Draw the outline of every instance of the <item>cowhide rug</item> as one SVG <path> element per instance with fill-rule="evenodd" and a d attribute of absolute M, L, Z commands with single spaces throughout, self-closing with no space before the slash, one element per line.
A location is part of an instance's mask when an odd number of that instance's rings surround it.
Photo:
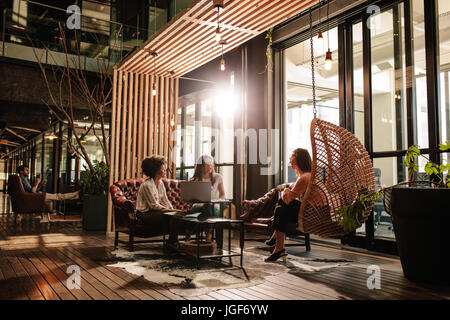
<path fill-rule="evenodd" d="M 183 296 L 196 296 L 220 289 L 250 287 L 264 282 L 265 277 L 285 272 L 301 276 L 302 273 L 321 272 L 348 264 L 352 261 L 344 260 L 334 260 L 305 258 L 289 255 L 285 264 L 282 260 L 273 263 L 264 262 L 264 258 L 268 255 L 267 251 L 258 247 L 245 248 L 243 269 L 237 268 L 239 264 L 239 257 L 233 259 L 234 268 L 229 268 L 229 258 L 223 258 L 222 262 L 209 260 L 200 260 L 200 269 L 197 269 L 195 261 L 184 254 L 164 254 L 160 245 L 148 246 L 145 250 L 130 252 L 126 249 L 120 248 L 112 252 L 114 262 L 107 266 L 122 268 L 128 272 L 143 277 L 149 281 L 165 286 L 174 293 Z"/>

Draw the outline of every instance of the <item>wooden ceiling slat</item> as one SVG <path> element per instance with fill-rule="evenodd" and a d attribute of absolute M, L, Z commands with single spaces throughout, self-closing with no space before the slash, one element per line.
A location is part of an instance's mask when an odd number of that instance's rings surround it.
<path fill-rule="evenodd" d="M 189 56 L 190 51 L 184 47 L 191 42 L 186 42 L 184 38 L 183 41 L 176 47 L 172 47 L 170 53 L 166 54 L 161 54 L 162 57 L 157 61 L 156 65 L 156 69 L 161 69 L 162 64 L 165 60 L 169 60 L 175 55 L 179 56 L 179 59 L 186 60 L 186 57 L 190 57 Z M 203 33 L 203 37 L 199 40 L 206 40 L 204 41 L 191 43 L 190 47 L 194 47 L 194 51 L 203 52 L 211 47 L 211 40 L 207 46 L 200 46 L 203 44 L 209 39 L 214 39 L 215 29 L 208 29 L 205 33 L 205 28 L 202 28 L 202 26 L 196 26 L 195 29 L 197 33 Z M 153 65 L 148 62 L 142 66 L 139 70 L 142 72 L 154 73 L 153 69 Z M 232 23 L 239 17 L 231 16 L 232 12 L 225 11 L 227 12 L 223 14 L 225 21 Z M 223 38 L 230 42 L 234 41 L 234 38 L 229 38 L 229 34 L 225 31 L 223 33 Z M 267 2 L 262 0 L 259 6 L 260 7 L 264 4 L 269 4 L 271 0 L 267 0 Z M 171 68 L 165 70 L 177 70 L 179 74 L 178 69 L 182 66 L 180 65 L 177 67 L 179 68 L 171 66 Z M 248 10 L 249 5 L 245 6 L 238 7 L 243 10 Z M 220 54 L 221 50 L 220 46 L 213 50 L 218 50 L 218 54 Z M 249 20 L 254 16 L 251 15 L 245 19 Z M 191 56 L 190 60 L 196 59 L 196 56 Z M 246 40 L 241 42 L 242 43 L 248 40 L 250 38 L 245 37 Z M 230 15 L 232 19 L 225 20 Z M 182 55 L 180 55 L 180 52 L 176 50 L 182 50 Z M 162 53 L 164 52 L 160 49 L 157 51 Z M 192 32 L 193 30 L 188 30 L 185 32 Z M 241 4 L 245 3 L 245 1 L 241 1 Z M 213 45 L 217 45 L 214 40 Z M 214 14 L 211 18 L 215 19 Z M 253 1 L 252 5 L 256 4 Z"/>
<path fill-rule="evenodd" d="M 178 49 L 183 50 L 183 57 L 187 56 L 181 46 L 191 42 L 186 41 L 185 34 L 192 34 L 191 38 L 193 38 L 200 33 L 205 33 L 205 28 L 203 26 L 188 20 L 185 21 L 190 22 L 182 33 L 178 28 L 171 33 L 170 41 L 161 42 L 153 46 L 153 49 L 160 54 L 160 58 L 156 62 L 156 69 L 160 69 L 160 66 L 167 60 L 179 53 Z M 130 71 L 137 72 L 144 72 L 148 73 L 152 72 L 153 65 L 152 64 L 153 61 L 145 60 L 142 64 L 129 69 Z M 228 9 L 221 14 L 221 20 L 224 19 L 233 14 L 234 11 Z M 215 21 L 216 17 L 215 11 L 214 11 L 203 21 L 210 22 Z M 247 6 L 242 7 L 246 1 L 238 1 L 233 9 L 247 8 Z M 207 30 L 210 33 L 211 39 L 214 39 L 215 27 Z M 169 53 L 165 52 L 166 49 Z"/>
<path fill-rule="evenodd" d="M 238 20 L 233 22 L 233 24 L 240 27 L 258 24 L 260 21 L 269 15 L 284 8 L 293 6 L 297 2 L 293 1 L 289 1 L 280 0 L 276 1 L 272 1 L 264 5 L 264 10 L 256 10 L 248 12 Z M 282 3 L 286 3 L 282 6 L 280 4 Z"/>
<path fill-rule="evenodd" d="M 164 27 L 158 31 L 147 41 L 133 54 L 131 54 L 129 58 L 122 62 L 118 67 L 122 70 L 128 66 L 127 70 L 139 61 L 139 57 L 142 57 L 145 49 L 149 49 L 151 45 L 153 45 L 159 41 L 162 41 L 166 36 L 172 32 L 179 32 L 184 26 L 183 22 L 180 17 L 186 15 L 188 16 L 197 10 L 200 12 L 204 11 L 208 9 L 208 5 L 207 1 L 203 0 L 199 0 L 191 5 L 193 6 L 187 8 L 182 11 L 175 17 Z M 133 64 L 129 63 L 133 62 Z"/>
<path fill-rule="evenodd" d="M 164 50 L 160 47 L 156 49 L 160 56 L 156 63 L 156 69 L 160 70 L 162 65 L 166 60 L 170 60 L 174 56 L 178 56 L 184 60 L 188 57 L 190 52 L 187 50 L 185 46 L 191 43 L 190 47 L 194 47 L 194 51 L 201 52 L 208 48 L 211 44 L 210 40 L 208 46 L 202 47 L 199 46 L 210 39 L 214 39 L 215 32 L 215 28 L 208 29 L 206 32 L 204 26 L 192 24 L 190 29 L 189 29 L 184 32 L 192 34 L 192 38 L 199 34 L 203 34 L 202 38 L 203 42 L 196 42 L 192 43 L 186 40 L 183 33 L 178 35 L 175 39 L 171 39 L 171 43 L 167 43 L 167 47 L 170 47 L 170 53 L 165 54 Z M 132 69 L 133 72 L 140 72 L 161 74 L 162 73 L 153 71 L 153 66 L 152 61 L 148 61 L 138 68 Z M 221 20 L 232 23 L 237 17 L 230 9 L 230 12 L 227 8 L 221 16 Z M 233 8 L 243 11 L 248 10 L 250 6 L 257 4 L 253 1 L 239 1 L 239 6 Z M 233 39 L 228 39 L 227 36 L 226 31 L 223 31 L 223 38 L 230 41 Z M 213 14 L 208 18 L 215 21 L 216 17 L 213 10 Z M 268 1 L 262 1 L 259 5 L 260 8 L 263 4 L 271 3 Z M 167 69 L 165 70 L 177 70 L 180 66 Z M 177 40 L 181 39 L 176 46 L 174 44 Z M 195 56 L 190 56 L 191 60 L 195 59 Z M 252 15 L 246 19 L 249 20 L 254 16 Z M 180 55 L 180 51 L 182 51 L 182 55 Z M 229 16 L 233 19 L 228 19 Z M 219 47 L 217 49 L 221 52 Z M 213 44 L 216 44 L 214 40 Z M 244 4 L 248 2 L 247 5 Z"/>
<path fill-rule="evenodd" d="M 203 65 L 203 64 L 208 62 L 216 58 L 221 55 L 219 54 L 208 54 L 198 60 L 194 63 L 189 65 L 185 65 L 185 67 L 180 69 L 179 73 L 182 75 L 198 67 Z M 229 51 L 243 43 L 244 43 L 252 38 L 251 36 L 246 36 L 249 38 L 240 38 L 231 43 L 230 42 L 230 47 L 226 50 L 224 50 L 224 53 Z"/>
<path fill-rule="evenodd" d="M 185 60 L 195 60 L 196 58 L 192 53 L 200 52 L 205 54 L 209 51 L 218 53 L 219 55 L 221 52 L 221 46 L 217 44 L 211 48 L 210 42 L 208 40 L 212 35 L 208 33 L 202 38 L 198 39 L 198 41 L 191 43 L 188 47 L 182 48 L 183 52 L 183 55 L 179 54 L 175 55 L 176 58 L 166 59 L 166 64 L 161 66 L 167 70 L 174 70 L 178 71 L 180 64 L 187 61 Z M 241 38 L 241 33 L 234 31 L 229 30 L 228 32 L 224 33 L 224 35 L 226 38 L 231 40 L 237 37 Z M 224 50 L 225 49 L 228 45 L 224 46 Z M 252 34 L 248 36 L 253 37 Z M 147 71 L 151 73 L 151 70 Z"/>
<path fill-rule="evenodd" d="M 235 12 L 231 15 L 226 17 L 220 21 L 226 24 L 230 24 L 236 26 L 238 26 L 236 22 L 237 21 L 242 18 L 248 19 L 247 17 L 251 18 L 261 13 L 266 7 L 274 2 L 277 2 L 281 0 L 265 0 L 263 1 L 254 2 L 250 1 L 245 7 L 240 8 L 239 12 Z M 247 1 L 242 1 L 245 2 Z M 255 28 L 250 28 L 253 29 Z"/>
<path fill-rule="evenodd" d="M 227 49 L 223 51 L 226 52 L 243 43 L 249 40 L 252 37 L 248 37 L 244 38 L 241 38 L 240 41 L 233 41 L 233 39 L 229 39 L 232 41 L 227 44 Z M 219 52 L 214 55 L 208 54 L 210 55 L 206 55 L 199 61 L 202 61 L 202 63 L 196 63 L 192 65 L 194 69 L 204 63 L 214 59 L 220 56 L 221 52 Z M 301 8 L 305 7 L 309 7 L 310 3 L 314 3 L 318 1 L 316 0 L 312 0 L 312 1 L 305 3 L 301 4 Z M 186 69 L 182 68 L 184 69 L 180 69 L 179 73 L 182 74 L 185 72 L 189 72 L 191 70 Z M 294 9 L 295 8 L 291 8 L 291 13 Z"/>
<path fill-rule="evenodd" d="M 191 7 L 187 8 L 153 36 L 134 53 L 115 68 L 122 70 L 168 77 L 169 72 L 175 71 L 178 77 L 221 55 L 222 47 L 216 43 L 214 38 L 216 25 L 217 12 L 213 6 L 212 0 L 199 0 L 193 3 Z M 268 29 L 305 10 L 320 0 L 229 0 L 225 2 L 224 9 L 219 16 L 223 39 L 228 40 L 223 52 L 229 51 Z M 155 65 L 150 55 L 151 50 L 158 52 Z"/>
<path fill-rule="evenodd" d="M 319 1 L 317 0 L 307 0 L 301 3 L 293 3 L 292 5 L 284 7 L 282 11 L 274 10 L 270 12 L 271 13 L 260 17 L 252 27 L 262 32 L 275 25 L 279 23 L 281 17 L 281 21 L 287 20 L 289 18 L 309 7 L 313 5 Z"/>

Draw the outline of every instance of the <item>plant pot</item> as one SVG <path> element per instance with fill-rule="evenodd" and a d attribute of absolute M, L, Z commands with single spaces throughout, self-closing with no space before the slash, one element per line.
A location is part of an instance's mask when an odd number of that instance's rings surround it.
<path fill-rule="evenodd" d="M 447 258 L 450 241 L 449 233 L 450 223 L 450 215 L 448 207 L 448 199 L 450 199 L 450 189 L 425 188 L 393 187 L 391 203 L 392 209 L 392 218 L 397 245 L 403 271 L 406 278 L 413 281 L 446 284 L 450 284 L 450 274 L 448 270 Z"/>
<path fill-rule="evenodd" d="M 87 231 L 106 231 L 107 215 L 107 195 L 83 195 L 83 229 Z"/>

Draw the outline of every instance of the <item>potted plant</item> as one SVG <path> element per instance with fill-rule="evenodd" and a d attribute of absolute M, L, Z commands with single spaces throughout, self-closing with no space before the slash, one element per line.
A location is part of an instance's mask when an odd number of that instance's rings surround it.
<path fill-rule="evenodd" d="M 400 184 L 392 187 L 385 192 L 390 198 L 390 205 L 386 209 L 391 215 L 399 254 L 404 274 L 409 280 L 446 284 L 450 284 L 450 275 L 448 271 L 448 266 L 445 262 L 450 242 L 448 235 L 448 229 L 450 225 L 449 203 L 450 195 L 450 180 L 448 175 L 450 168 L 450 163 L 437 165 L 421 154 L 418 146 L 411 146 L 407 151 L 405 163 L 408 168 L 410 182 Z M 425 173 L 433 178 L 428 182 L 416 183 L 413 178 L 419 168 L 416 161 L 419 156 L 426 158 Z M 450 141 L 444 145 L 440 145 L 440 150 L 445 151 L 450 150 Z"/>
<path fill-rule="evenodd" d="M 405 182 L 380 190 L 361 194 L 354 203 L 339 208 L 336 213 L 339 223 L 345 231 L 351 232 L 361 225 L 361 221 L 368 215 L 375 201 L 383 194 L 386 211 L 391 215 L 400 259 L 405 277 L 411 280 L 435 283 L 450 284 L 450 276 L 447 265 L 445 262 L 450 240 L 448 236 L 448 229 L 450 225 L 450 217 L 448 205 L 448 199 L 450 199 L 450 179 L 449 175 L 450 163 L 437 165 L 421 154 L 418 146 L 414 145 L 407 150 L 405 164 L 408 168 L 410 182 Z M 419 169 L 417 162 L 419 155 L 427 160 L 425 167 L 425 173 L 432 178 L 427 181 L 413 181 Z M 440 151 L 450 151 L 450 141 L 440 145 Z"/>
<path fill-rule="evenodd" d="M 89 231 L 106 231 L 107 213 L 107 199 L 108 181 L 109 169 L 106 163 L 97 161 L 93 161 L 94 173 L 85 166 L 85 175 L 82 177 L 81 182 L 83 193 L 83 229 Z"/>

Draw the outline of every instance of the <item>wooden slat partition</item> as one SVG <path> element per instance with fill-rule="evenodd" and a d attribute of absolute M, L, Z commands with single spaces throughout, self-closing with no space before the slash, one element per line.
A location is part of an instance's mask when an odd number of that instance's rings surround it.
<path fill-rule="evenodd" d="M 175 178 L 175 164 L 171 152 L 175 147 L 175 141 L 171 141 L 169 134 L 174 130 L 170 126 L 170 118 L 176 118 L 177 109 L 178 79 L 173 77 L 155 76 L 146 74 L 121 71 L 114 69 L 114 84 L 112 113 L 111 144 L 110 152 L 111 166 L 110 185 L 118 180 L 138 177 L 142 175 L 140 167 L 141 161 L 146 157 L 156 154 L 164 156 L 168 160 L 167 175 L 171 178 Z M 111 200 L 109 197 L 107 232 L 113 231 L 112 207 Z M 152 85 L 156 81 L 157 96 L 152 96 Z"/>
<path fill-rule="evenodd" d="M 141 175 L 140 164 L 142 159 L 153 154 L 160 154 L 168 159 L 168 175 L 175 178 L 176 162 L 176 141 L 171 137 L 177 125 L 178 83 L 178 78 L 188 72 L 221 55 L 222 47 L 215 42 L 215 36 L 217 12 L 211 0 L 196 0 L 156 33 L 137 50 L 115 67 L 114 80 L 112 133 L 110 154 L 111 162 L 110 182 Z M 224 0 L 224 8 L 219 16 L 223 39 L 227 41 L 223 51 L 227 52 L 276 25 L 318 3 L 318 0 Z M 108 214 L 108 232 L 113 231 L 111 201 L 109 201 Z M 152 95 L 153 84 L 156 84 L 157 96 Z M 155 60 L 150 57 L 152 52 L 158 52 Z M 174 127 L 170 126 L 173 119 Z"/>
<path fill-rule="evenodd" d="M 174 70 L 178 77 L 221 55 L 222 47 L 215 42 L 215 36 L 217 13 L 212 0 L 196 0 L 188 7 L 182 11 L 165 26 L 157 32 L 137 50 L 129 56 L 118 66 L 119 70 L 124 70 L 135 72 L 149 73 L 155 75 L 165 75 Z M 224 0 L 224 7 L 220 15 L 220 24 L 222 36 L 227 42 L 223 52 L 231 50 L 259 34 L 309 8 L 319 2 L 318 0 Z M 152 51 L 157 51 L 158 55 L 155 63 L 149 56 Z"/>

